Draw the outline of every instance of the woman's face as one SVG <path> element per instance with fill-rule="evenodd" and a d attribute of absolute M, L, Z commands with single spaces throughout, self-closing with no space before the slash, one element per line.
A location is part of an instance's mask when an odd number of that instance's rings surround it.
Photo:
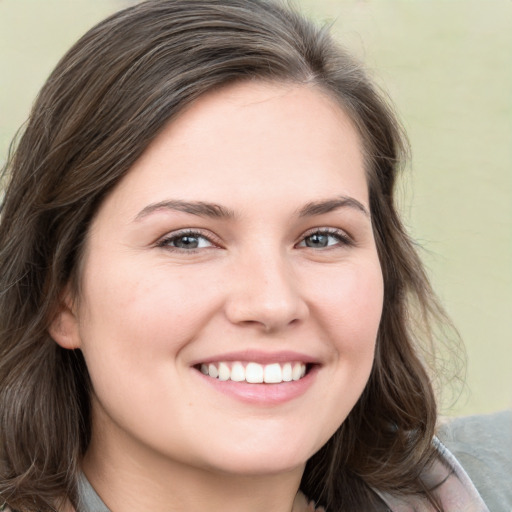
<path fill-rule="evenodd" d="M 167 126 L 100 207 L 91 227 L 85 250 L 80 301 L 55 337 L 64 346 L 82 349 L 93 384 L 93 440 L 91 447 L 97 457 L 121 453 L 151 457 L 194 468 L 250 474 L 274 473 L 299 467 L 332 436 L 357 401 L 369 377 L 382 308 L 383 282 L 369 215 L 368 192 L 359 136 L 345 113 L 332 100 L 313 86 L 242 83 L 205 95 Z"/>

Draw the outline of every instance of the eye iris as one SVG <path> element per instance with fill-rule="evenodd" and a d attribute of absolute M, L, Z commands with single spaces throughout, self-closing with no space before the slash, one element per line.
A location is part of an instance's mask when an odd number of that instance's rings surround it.
<path fill-rule="evenodd" d="M 199 241 L 198 237 L 189 235 L 184 235 L 179 237 L 174 240 L 173 245 L 178 248 L 189 249 L 194 249 L 198 247 L 199 245 Z"/>
<path fill-rule="evenodd" d="M 307 247 L 318 248 L 319 248 L 328 247 L 329 235 L 320 233 L 316 233 L 309 236 L 305 239 L 305 243 Z"/>

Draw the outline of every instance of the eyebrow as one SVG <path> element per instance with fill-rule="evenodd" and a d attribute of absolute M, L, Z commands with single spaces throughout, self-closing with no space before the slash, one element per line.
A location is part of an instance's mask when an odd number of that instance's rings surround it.
<path fill-rule="evenodd" d="M 231 219 L 235 217 L 235 213 L 231 210 L 218 204 L 198 201 L 167 200 L 151 204 L 142 209 L 135 217 L 135 221 L 139 221 L 153 213 L 160 210 L 170 210 L 182 212 L 198 216 L 222 219 Z"/>
<path fill-rule="evenodd" d="M 338 209 L 347 207 L 355 209 L 363 213 L 370 218 L 370 213 L 364 205 L 353 197 L 341 196 L 336 198 L 312 202 L 307 204 L 299 210 L 299 217 L 304 217 L 320 215 L 328 213 Z"/>
<path fill-rule="evenodd" d="M 177 211 L 203 217 L 208 217 L 218 219 L 232 219 L 236 217 L 234 211 L 221 205 L 214 203 L 199 201 L 166 200 L 160 202 L 151 204 L 143 208 L 136 216 L 134 220 L 139 221 L 157 211 L 164 210 L 168 210 Z M 299 217 L 307 217 L 325 214 L 341 208 L 349 207 L 360 211 L 369 217 L 369 212 L 363 204 L 354 198 L 345 196 L 341 196 L 336 198 L 312 202 L 308 203 L 298 211 Z"/>

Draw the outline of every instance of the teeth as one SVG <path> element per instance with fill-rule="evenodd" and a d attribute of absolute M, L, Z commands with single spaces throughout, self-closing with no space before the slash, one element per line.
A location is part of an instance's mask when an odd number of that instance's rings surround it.
<path fill-rule="evenodd" d="M 208 367 L 208 372 L 210 377 L 217 378 L 218 376 L 218 371 L 217 367 L 213 364 L 209 364 Z"/>
<path fill-rule="evenodd" d="M 246 368 L 246 378 L 245 380 L 249 383 L 262 383 L 263 381 L 264 370 L 262 365 L 255 363 L 249 363 Z"/>
<path fill-rule="evenodd" d="M 300 379 L 301 378 L 302 370 L 301 365 L 300 363 L 296 363 L 293 365 L 292 372 L 292 379 L 295 381 Z"/>
<path fill-rule="evenodd" d="M 263 379 L 265 383 L 278 383 L 282 382 L 282 374 L 281 365 L 277 364 L 272 364 L 264 366 L 264 379 Z"/>
<path fill-rule="evenodd" d="M 231 370 L 231 380 L 234 381 L 238 382 L 245 381 L 246 377 L 246 371 L 242 364 L 238 362 L 235 362 Z"/>
<path fill-rule="evenodd" d="M 282 371 L 282 377 L 283 381 L 288 382 L 292 380 L 292 365 L 291 363 L 287 363 L 283 366 Z"/>
<path fill-rule="evenodd" d="M 219 366 L 218 372 L 218 376 L 219 380 L 224 381 L 226 381 L 230 379 L 230 370 L 227 364 L 225 363 L 220 363 Z"/>
<path fill-rule="evenodd" d="M 222 381 L 231 380 L 237 382 L 258 383 L 263 383 L 274 384 L 284 382 L 297 381 L 306 375 L 306 364 L 298 362 L 274 363 L 266 365 L 262 365 L 254 362 L 250 362 L 244 365 L 240 362 L 229 363 L 225 362 L 202 364 L 199 370 L 204 374 Z"/>

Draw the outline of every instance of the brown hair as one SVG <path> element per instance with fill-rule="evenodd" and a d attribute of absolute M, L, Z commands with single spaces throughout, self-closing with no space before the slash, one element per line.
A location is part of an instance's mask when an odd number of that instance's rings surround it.
<path fill-rule="evenodd" d="M 81 352 L 61 349 L 46 332 L 64 286 L 70 282 L 79 296 L 79 262 L 89 224 L 103 198 L 118 183 L 167 122 L 202 94 L 232 81 L 257 80 L 316 84 L 342 105 L 360 131 L 366 157 L 372 219 L 385 285 L 385 300 L 372 373 L 363 395 L 338 431 L 307 464 L 302 483 L 303 492 L 332 511 L 360 510 L 377 500 L 371 488 L 383 491 L 422 492 L 420 473 L 433 457 L 432 439 L 436 418 L 436 404 L 430 381 L 418 353 L 422 324 L 427 327 L 432 316 L 441 315 L 415 250 L 398 217 L 392 194 L 406 144 L 394 114 L 358 63 L 334 42 L 326 29 L 316 27 L 296 13 L 267 0 L 150 0 L 115 14 L 86 33 L 62 59 L 39 94 L 24 133 L 5 170 L 10 179 L 1 212 L 0 243 L 0 495 L 9 506 L 25 511 L 51 511 L 66 497 L 76 504 L 76 481 L 80 459 L 88 445 L 90 433 L 89 377 Z"/>

